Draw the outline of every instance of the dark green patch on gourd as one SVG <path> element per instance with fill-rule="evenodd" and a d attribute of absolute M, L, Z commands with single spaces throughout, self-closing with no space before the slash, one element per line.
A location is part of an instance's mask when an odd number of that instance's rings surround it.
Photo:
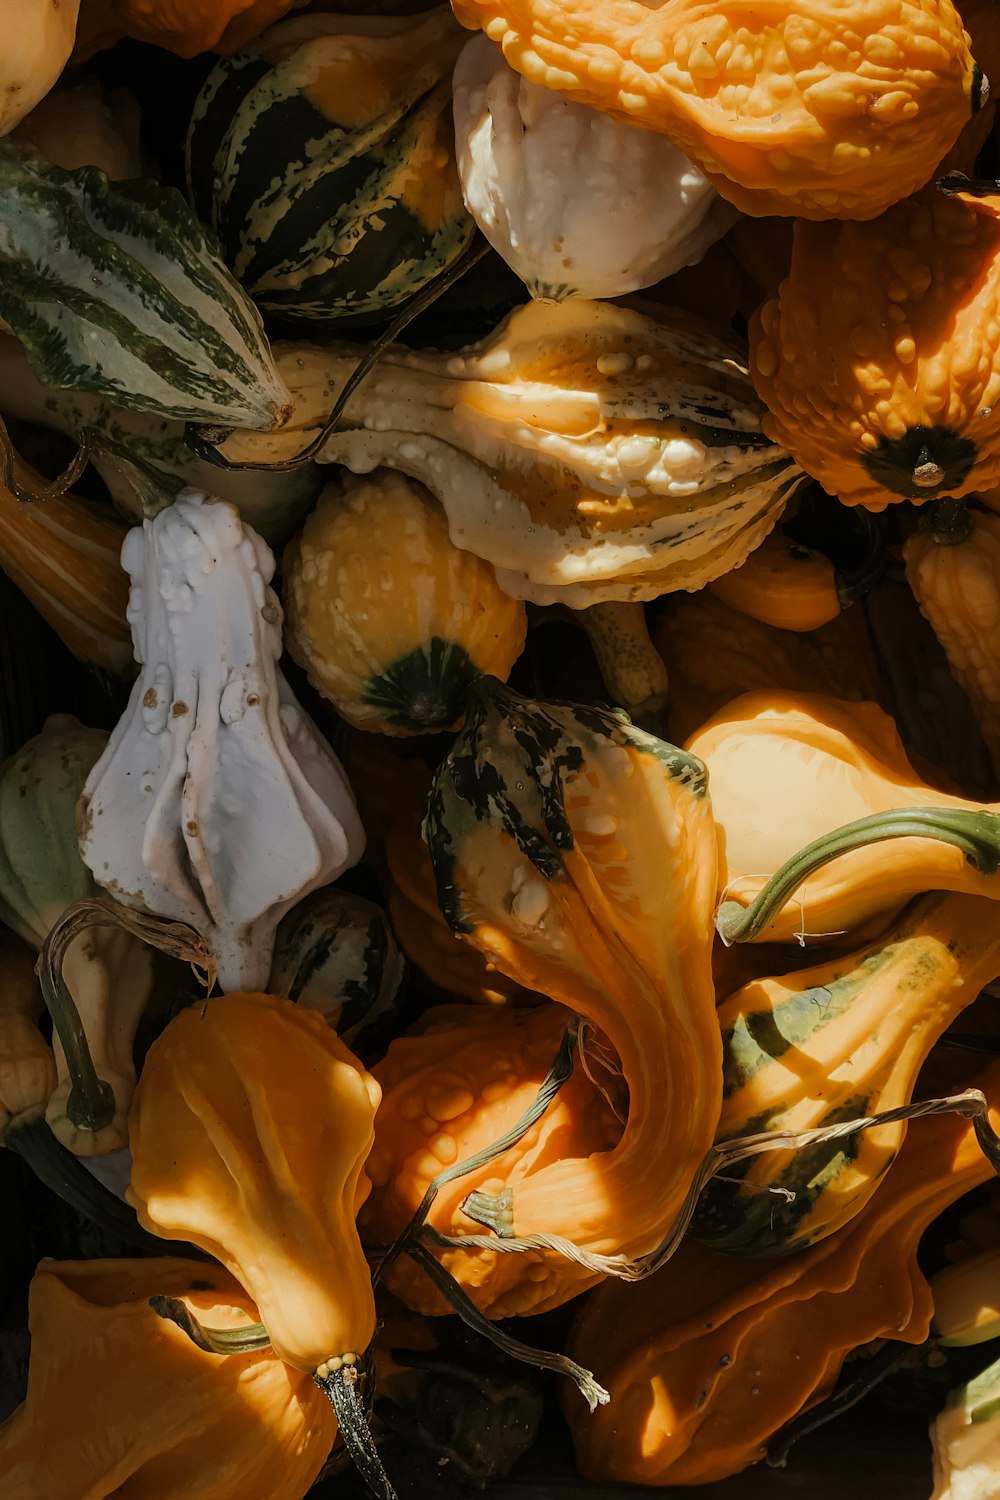
<path fill-rule="evenodd" d="M 953 493 L 966 479 L 976 459 L 977 451 L 972 440 L 947 427 L 917 425 L 909 429 L 902 438 L 894 439 L 882 436 L 877 448 L 859 455 L 861 465 L 872 480 L 892 493 L 911 499 L 926 500 Z"/>
<path fill-rule="evenodd" d="M 387 724 L 420 731 L 446 730 L 460 717 L 466 691 L 479 675 L 479 670 L 462 645 L 434 635 L 367 683 L 361 697 L 362 702 L 376 711 Z"/>
<path fill-rule="evenodd" d="M 724 1175 L 712 1179 L 701 1194 L 689 1231 L 692 1237 L 720 1252 L 754 1257 L 788 1254 L 806 1247 L 811 1238 L 800 1229 L 824 1191 L 832 1187 L 841 1173 L 854 1161 L 860 1148 L 863 1131 L 793 1151 L 776 1152 L 776 1161 L 788 1164 L 776 1170 L 769 1183 L 743 1181 L 758 1157 L 727 1168 Z M 867 1115 L 871 1102 L 869 1095 L 859 1094 L 828 1113 L 823 1125 L 833 1125 Z M 740 1135 L 780 1128 L 780 1123 L 768 1114 L 746 1121 Z"/>

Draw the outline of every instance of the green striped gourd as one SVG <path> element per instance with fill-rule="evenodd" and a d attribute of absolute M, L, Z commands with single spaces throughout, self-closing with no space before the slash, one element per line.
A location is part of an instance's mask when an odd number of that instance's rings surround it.
<path fill-rule="evenodd" d="M 740 564 L 769 531 L 804 476 L 787 454 L 761 433 L 762 408 L 749 384 L 738 343 L 673 309 L 661 321 L 605 302 L 573 299 L 558 304 L 531 303 L 517 309 L 486 339 L 455 353 L 416 352 L 393 346 L 352 396 L 319 458 L 364 474 L 383 464 L 416 478 L 443 503 L 453 543 L 491 562 L 506 593 L 539 604 L 562 603 L 574 609 L 609 601 L 650 600 L 673 590 L 698 588 Z M 220 449 L 227 461 L 272 463 L 298 453 L 315 435 L 364 351 L 336 342 L 321 350 L 299 344 L 281 349 L 278 361 L 312 366 L 313 378 L 300 380 L 287 430 L 269 435 L 232 434 Z"/>
<path fill-rule="evenodd" d="M 328 886 L 309 895 L 284 916 L 277 931 L 267 992 L 320 1012 L 352 1050 L 368 1066 L 380 1056 L 393 1036 L 404 996 L 405 963 L 384 913 L 373 903 L 346 891 Z"/>
<path fill-rule="evenodd" d="M 475 226 L 464 208 L 456 167 L 451 119 L 450 70 L 465 38 L 446 7 L 417 18 L 307 16 L 277 24 L 255 43 L 215 65 L 196 103 L 187 138 L 187 171 L 191 198 L 202 218 L 216 229 L 232 270 L 263 309 L 283 316 L 319 320 L 383 312 L 404 301 L 458 258 L 471 241 Z"/>
<path fill-rule="evenodd" d="M 220 259 L 215 244 L 177 191 L 147 179 L 111 184 L 95 166 L 66 170 L 48 165 L 10 140 L 0 142 L 0 315 L 21 340 L 34 373 L 44 386 L 96 392 L 121 405 L 182 420 L 266 429 L 282 425 L 292 400 L 277 372 L 258 312 Z"/>
<path fill-rule="evenodd" d="M 717 1011 L 723 1034 L 723 1102 L 717 1141 L 773 1130 L 805 1131 L 908 1105 L 920 1068 L 943 1031 L 1000 970 L 1000 910 L 988 898 L 935 892 L 913 903 L 884 935 L 860 950 L 804 971 L 750 982 L 724 1001 Z M 690 1233 L 723 1252 L 767 1256 L 795 1251 L 836 1231 L 863 1209 L 903 1142 L 907 1125 L 902 1121 L 792 1151 L 776 1149 L 753 1157 L 710 1182 L 698 1203 Z"/>

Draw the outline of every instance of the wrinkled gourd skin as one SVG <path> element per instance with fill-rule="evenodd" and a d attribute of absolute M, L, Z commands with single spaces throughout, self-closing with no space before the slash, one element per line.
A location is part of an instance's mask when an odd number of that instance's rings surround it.
<path fill-rule="evenodd" d="M 720 840 L 720 896 L 747 906 L 771 875 L 803 846 L 854 820 L 894 808 L 925 807 L 960 810 L 999 810 L 939 790 L 923 782 L 910 764 L 892 719 L 873 703 L 851 704 L 817 694 L 750 693 L 728 704 L 689 739 L 685 748 L 707 764 Z M 877 916 L 887 915 L 912 896 L 930 888 L 1000 898 L 998 877 L 977 872 L 957 847 L 931 839 L 901 836 L 846 852 L 808 877 L 759 934 L 761 942 L 850 934 Z"/>
<path fill-rule="evenodd" d="M 238 1500 L 256 1487 L 271 1500 L 301 1500 L 322 1468 L 337 1427 L 325 1396 L 308 1377 L 282 1363 L 271 1350 L 223 1357 L 201 1351 L 176 1324 L 158 1317 L 147 1301 L 154 1294 L 181 1299 L 198 1320 L 210 1327 L 232 1329 L 256 1322 L 256 1309 L 239 1284 L 219 1266 L 206 1261 L 157 1259 L 41 1262 L 29 1290 L 30 1359 L 26 1399 L 0 1428 L 0 1466 L 5 1500 L 109 1500 L 122 1495 L 139 1500 Z"/>
<path fill-rule="evenodd" d="M 591 1414 L 566 1401 L 579 1470 L 591 1480 L 620 1480 L 651 1485 L 708 1483 L 738 1472 L 762 1457 L 766 1442 L 783 1423 L 831 1393 L 848 1352 L 881 1337 L 919 1345 L 928 1336 L 933 1309 L 930 1289 L 916 1262 L 917 1243 L 928 1224 L 950 1204 L 993 1174 L 969 1122 L 943 1115 L 914 1121 L 900 1155 L 864 1211 L 843 1229 L 800 1254 L 776 1260 L 740 1261 L 689 1243 L 644 1286 L 608 1280 L 583 1303 L 566 1351 L 593 1371 L 611 1392 L 610 1403 Z M 995 1064 L 975 1082 L 991 1101 L 991 1122 L 999 1122 L 1000 1071 Z"/>
<path fill-rule="evenodd" d="M 768 444 L 759 430 L 761 411 L 743 371 L 737 342 L 675 309 L 661 322 L 612 304 L 572 299 L 518 308 L 486 339 L 457 353 L 419 353 L 391 347 L 348 403 L 342 422 L 323 447 L 322 459 L 364 474 L 381 465 L 400 469 L 425 485 L 446 508 L 452 542 L 493 564 L 501 587 L 515 597 L 578 608 L 605 601 L 651 599 L 671 590 L 696 588 L 738 564 L 772 527 L 802 476 L 783 450 Z M 231 462 L 285 459 L 314 437 L 362 350 L 335 343 L 322 351 L 288 344 L 276 356 L 293 392 L 293 414 L 281 434 L 232 433 L 220 451 Z"/>
<path fill-rule="evenodd" d="M 203 0 L 195 6 L 188 0 L 83 0 L 74 59 L 85 59 L 127 37 L 163 48 L 188 59 L 206 50 L 233 51 L 252 40 L 287 12 L 296 0 Z"/>
<path fill-rule="evenodd" d="M 716 838 L 701 764 L 605 710 L 532 701 L 486 678 L 471 692 L 465 728 L 438 772 L 430 797 L 425 830 L 445 917 L 506 977 L 552 998 L 590 1021 L 619 1065 L 630 1098 L 627 1119 L 614 1149 L 541 1162 L 512 1189 L 513 1234 L 555 1233 L 599 1254 L 644 1255 L 665 1239 L 716 1126 L 721 1100 L 721 1048 L 711 971 Z M 515 1306 L 508 1282 L 521 1265 L 517 1312 L 555 1306 L 598 1278 L 594 1270 L 554 1256 L 539 1270 L 527 1256 L 498 1256 L 492 1273 L 508 1307 Z M 389 1131 L 379 1135 L 380 1174 L 389 1181 L 413 1146 Z M 477 1266 L 474 1299 L 490 1314 L 494 1287 Z M 386 1200 L 373 1194 L 373 1213 Z"/>
<path fill-rule="evenodd" d="M 373 1069 L 382 1091 L 374 1149 L 367 1165 L 374 1189 L 360 1219 L 366 1240 L 386 1244 L 400 1232 L 417 1208 L 433 1176 L 500 1138 L 530 1106 L 556 1055 L 570 1014 L 561 1006 L 548 1004 L 532 1009 L 491 1009 L 447 1004 L 430 1009 L 410 1034 L 393 1040 L 385 1059 Z M 565 1157 L 584 1159 L 613 1149 L 621 1134 L 621 1123 L 577 1061 L 571 1077 L 531 1131 L 500 1158 L 441 1188 L 427 1222 L 443 1233 L 482 1233 L 482 1226 L 463 1213 L 460 1206 L 472 1190 L 494 1195 L 512 1188 L 516 1205 L 521 1185 Z M 567 1276 L 562 1264 L 543 1252 L 499 1256 L 488 1250 L 443 1251 L 440 1259 L 469 1295 L 494 1318 L 540 1312 L 566 1299 Z M 412 1308 L 427 1314 L 447 1314 L 452 1308 L 419 1268 L 403 1257 L 388 1274 L 388 1286 Z"/>
<path fill-rule="evenodd" d="M 1000 515 L 970 509 L 967 516 L 968 534 L 952 545 L 923 527 L 911 535 L 904 547 L 906 578 L 922 611 L 945 650 L 950 670 L 969 698 L 995 771 L 1000 775 Z"/>
<path fill-rule="evenodd" d="M 701 171 L 662 135 L 638 129 L 530 82 L 515 72 L 482 34 L 466 43 L 454 73 L 454 108 L 459 172 L 466 204 L 485 236 L 536 297 L 610 298 L 650 285 L 697 261 L 735 220 L 735 210 L 722 202 Z"/>
<path fill-rule="evenodd" d="M 283 595 L 286 611 L 286 640 L 290 654 L 305 669 L 313 686 L 356 728 L 393 735 L 429 734 L 457 727 L 466 689 L 477 676 L 489 673 L 505 680 L 525 644 L 525 605 L 501 591 L 490 564 L 451 543 L 445 512 L 423 486 L 387 469 L 366 480 L 348 476 L 343 487 L 329 485 L 285 554 Z"/>
<path fill-rule="evenodd" d="M 221 996 L 184 1010 L 169 1023 L 148 1053 L 128 1121 L 134 1168 L 127 1196 L 152 1234 L 189 1240 L 225 1264 L 255 1302 L 276 1354 L 296 1369 L 312 1371 L 333 1357 L 365 1351 L 375 1329 L 375 1310 L 370 1275 L 354 1221 L 371 1187 L 365 1170 L 380 1093 L 377 1084 L 318 1013 L 269 995 L 240 993 Z"/>
<path fill-rule="evenodd" d="M 452 0 L 461 23 L 485 31 L 515 69 L 530 80 L 634 124 L 664 132 L 704 169 L 721 194 L 749 214 L 795 214 L 804 218 L 869 218 L 922 184 L 984 98 L 981 73 L 974 65 L 960 18 L 949 0 L 883 0 L 875 5 L 826 0 L 805 12 L 782 7 L 756 15 L 735 4 L 705 6 L 702 0 L 582 0 L 556 5 L 539 0 Z"/>
<path fill-rule="evenodd" d="M 913 903 L 884 935 L 860 950 L 798 972 L 752 981 L 724 1000 L 718 1012 L 723 1034 L 723 1104 L 717 1140 L 723 1141 L 766 1130 L 805 1131 L 909 1104 L 919 1072 L 938 1037 L 1000 971 L 1000 904 L 982 898 L 934 892 Z M 864 1208 L 906 1137 L 907 1123 L 903 1121 L 867 1130 L 855 1137 L 796 1150 L 766 1152 L 731 1166 L 702 1192 L 690 1229 L 694 1237 L 722 1252 L 751 1255 L 788 1254 L 835 1233 Z"/>
<path fill-rule="evenodd" d="M 775 295 L 761 307 L 750 324 L 751 370 L 756 390 L 769 409 L 763 429 L 792 452 L 803 468 L 844 503 L 879 511 L 903 498 L 920 503 L 942 496 L 959 496 L 1000 483 L 1000 198 L 976 199 L 966 195 L 944 195 L 931 186 L 866 224 L 796 224 L 791 270 Z M 839 269 L 835 279 L 822 274 L 832 264 Z"/>
<path fill-rule="evenodd" d="M 326 742 L 298 704 L 277 664 L 281 651 L 281 608 L 270 586 L 274 557 L 259 535 L 243 526 L 234 505 L 186 490 L 173 505 L 128 534 L 122 560 L 132 579 L 128 617 L 141 670 L 124 715 L 87 780 L 80 805 L 80 850 L 97 881 L 124 903 L 191 924 L 218 958 L 220 985 L 231 988 L 266 984 L 277 921 L 298 898 L 334 879 L 361 856 L 365 837 L 342 769 Z"/>

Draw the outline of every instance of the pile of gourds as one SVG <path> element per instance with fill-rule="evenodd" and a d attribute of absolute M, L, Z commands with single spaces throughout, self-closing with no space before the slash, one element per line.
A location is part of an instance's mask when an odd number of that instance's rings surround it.
<path fill-rule="evenodd" d="M 23 661 L 0 649 L 0 1194 L 17 1201 L 26 1256 L 0 1266 L 1 1318 L 27 1301 L 27 1382 L 0 1402 L 0 1493 L 11 1500 L 371 1494 L 388 1497 L 423 1465 L 458 1494 L 507 1472 L 536 1439 L 546 1369 L 553 1372 L 584 1482 L 708 1483 L 786 1456 L 801 1434 L 903 1377 L 933 1378 L 934 1500 L 999 1494 L 1000 1048 L 992 1007 L 1000 963 L 1000 145 L 987 78 L 1000 75 L 1000 0 L 787 3 L 757 14 L 685 0 L 453 0 L 453 7 L 325 0 L 53 0 L 24 12 L 0 0 L 0 568 L 17 590 L 0 607 L 37 637 Z"/>

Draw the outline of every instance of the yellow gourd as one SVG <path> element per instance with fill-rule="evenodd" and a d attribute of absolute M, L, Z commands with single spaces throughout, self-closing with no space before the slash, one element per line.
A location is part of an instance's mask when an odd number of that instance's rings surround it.
<path fill-rule="evenodd" d="M 812 631 L 835 620 L 842 608 L 833 563 L 820 552 L 788 539 L 778 527 L 740 565 L 707 586 L 713 594 L 742 614 L 780 629 L 802 632 Z"/>

